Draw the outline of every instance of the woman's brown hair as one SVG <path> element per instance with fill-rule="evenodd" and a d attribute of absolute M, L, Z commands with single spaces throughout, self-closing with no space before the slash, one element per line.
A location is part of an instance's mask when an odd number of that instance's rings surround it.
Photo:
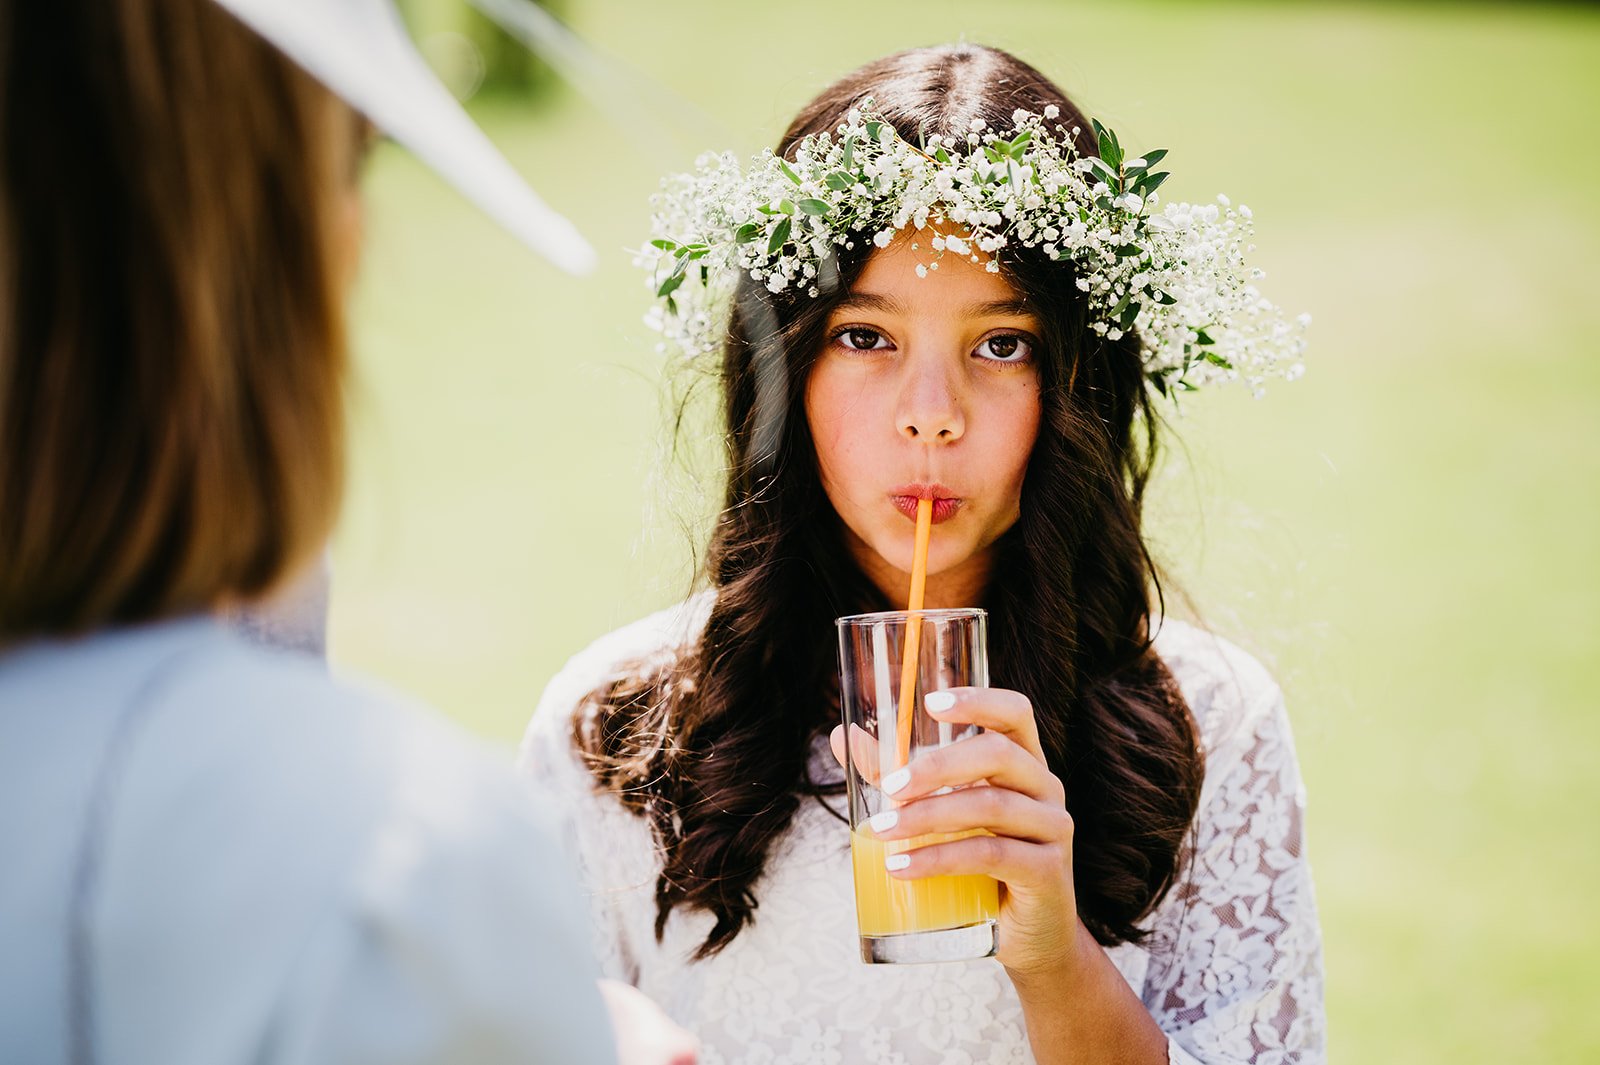
<path fill-rule="evenodd" d="M 258 597 L 314 555 L 332 526 L 342 486 L 344 335 L 342 304 L 354 232 L 352 187 L 365 125 L 345 105 L 209 0 L 0 0 L 0 604 L 0 642 L 163 617 Z"/>
<path fill-rule="evenodd" d="M 803 405 L 805 384 L 833 305 L 848 292 L 874 245 L 865 233 L 838 257 L 839 287 L 816 298 L 777 293 L 742 278 L 722 365 L 729 482 L 706 562 L 716 599 L 699 640 L 681 653 L 631 665 L 592 696 L 573 736 L 601 784 L 652 824 L 664 861 L 656 887 L 658 936 L 676 906 L 705 911 L 716 919 L 698 954 L 713 955 L 756 916 L 758 877 L 804 796 L 824 790 L 806 775 L 810 746 L 838 720 L 832 618 L 892 606 L 854 565 L 820 481 Z M 1030 696 L 1049 767 L 1064 781 L 1074 822 L 1074 875 L 1080 916 L 1102 945 L 1142 938 L 1141 921 L 1178 876 L 1180 849 L 1196 809 L 1204 769 L 1192 716 L 1151 644 L 1150 617 L 1160 583 L 1140 531 L 1143 494 L 1157 453 L 1157 426 L 1135 336 L 1107 342 L 1094 335 L 1070 265 L 1021 248 L 1000 253 L 1001 270 L 1032 306 L 1043 328 L 1040 358 L 1043 416 L 1023 486 L 1021 518 L 1001 539 L 983 605 L 989 609 L 991 679 Z M 1054 104 L 1067 128 L 1091 125 L 1071 101 L 1035 69 L 1003 51 L 964 45 L 900 52 L 846 75 L 800 112 L 778 148 L 788 156 L 805 136 L 833 128 L 867 95 L 900 136 L 913 144 L 933 133 L 956 137 L 976 118 L 1004 130 L 1018 107 L 1038 114 Z M 772 407 L 782 407 L 781 429 L 772 433 Z"/>

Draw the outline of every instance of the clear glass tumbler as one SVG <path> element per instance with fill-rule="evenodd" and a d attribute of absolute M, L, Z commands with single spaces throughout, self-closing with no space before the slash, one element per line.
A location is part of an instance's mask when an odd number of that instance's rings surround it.
<path fill-rule="evenodd" d="M 981 731 L 980 727 L 940 721 L 922 708 L 926 692 L 961 686 L 987 686 L 986 613 L 978 608 L 876 612 L 837 619 L 840 651 L 841 709 L 846 738 L 849 816 L 861 955 L 868 964 L 966 960 L 992 956 L 996 951 L 999 906 L 997 881 L 982 875 L 938 876 L 902 881 L 889 876 L 884 859 L 895 853 L 972 834 L 939 834 L 892 841 L 879 841 L 868 823 L 872 816 L 899 804 L 880 790 L 878 782 L 925 750 L 946 745 Z M 904 664 L 911 644 L 915 644 L 915 668 L 907 672 Z M 914 687 L 909 701 L 902 701 L 902 686 L 907 681 Z"/>

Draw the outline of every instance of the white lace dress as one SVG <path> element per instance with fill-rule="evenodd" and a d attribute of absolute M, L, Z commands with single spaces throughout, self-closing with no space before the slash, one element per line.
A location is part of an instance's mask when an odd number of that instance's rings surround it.
<path fill-rule="evenodd" d="M 592 904 L 597 951 L 606 974 L 638 986 L 702 1040 L 702 1065 L 965 1065 L 1033 1062 L 1020 1005 L 1003 967 L 990 960 L 915 966 L 867 965 L 859 961 L 847 828 L 815 799 L 802 802 L 786 838 L 770 852 L 755 917 L 723 951 L 706 961 L 689 960 L 713 921 L 707 914 L 675 909 L 659 943 L 654 934 L 657 852 L 647 823 L 596 789 L 571 748 L 573 714 L 578 703 L 624 661 L 693 639 L 708 602 L 703 598 L 611 633 L 574 658 L 550 684 L 529 726 L 520 761 L 558 810 Z M 1266 671 L 1238 647 L 1169 619 L 1155 642 L 1201 725 L 1207 771 L 1185 879 L 1146 921 L 1152 933 L 1142 944 L 1114 947 L 1109 955 L 1169 1038 L 1172 1063 L 1311 1063 L 1325 1059 L 1321 948 L 1312 885 L 1303 845 L 1304 795 L 1281 693 Z M 838 766 L 821 740 L 811 758 L 814 779 L 838 778 Z"/>

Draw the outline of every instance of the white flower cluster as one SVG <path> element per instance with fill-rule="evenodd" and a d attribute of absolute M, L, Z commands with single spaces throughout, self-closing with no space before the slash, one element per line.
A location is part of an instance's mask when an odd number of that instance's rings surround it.
<path fill-rule="evenodd" d="M 976 119 L 964 139 L 934 136 L 919 147 L 904 141 L 866 103 L 835 130 L 802 140 L 791 163 L 767 151 L 743 169 L 731 153 L 701 156 L 694 172 L 669 178 L 653 201 L 653 241 L 636 256 L 659 300 L 645 320 L 663 333 L 664 347 L 695 356 L 719 350 L 739 276 L 747 275 L 774 293 L 799 292 L 812 297 L 833 286 L 835 250 L 865 239 L 886 247 L 898 231 L 928 230 L 932 259 L 916 268 L 922 277 L 949 253 L 999 271 L 996 253 L 1008 246 L 1032 247 L 1071 266 L 1075 285 L 1087 295 L 1093 330 L 1110 340 L 1136 336 L 1150 381 L 1164 394 L 1237 378 L 1259 393 L 1266 378 L 1299 376 L 1308 315 L 1290 320 L 1255 288 L 1262 272 L 1246 265 L 1252 226 L 1250 211 L 1219 196 L 1216 205 L 1159 204 L 1158 188 L 1168 175 L 1154 169 L 1165 150 L 1126 159 L 1114 133 L 1095 123 L 1100 157 L 1079 156 L 1053 105 L 1040 116 L 1018 109 L 1011 130 L 998 134 Z"/>

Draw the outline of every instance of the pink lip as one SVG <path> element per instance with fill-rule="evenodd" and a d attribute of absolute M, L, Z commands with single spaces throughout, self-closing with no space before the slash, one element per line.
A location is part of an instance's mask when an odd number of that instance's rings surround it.
<path fill-rule="evenodd" d="M 933 499 L 932 518 L 933 524 L 939 524 L 951 518 L 964 505 L 964 499 L 956 496 L 951 490 L 940 484 L 915 484 L 898 485 L 890 491 L 889 496 L 893 505 L 909 519 L 916 520 L 919 499 L 928 498 Z"/>

